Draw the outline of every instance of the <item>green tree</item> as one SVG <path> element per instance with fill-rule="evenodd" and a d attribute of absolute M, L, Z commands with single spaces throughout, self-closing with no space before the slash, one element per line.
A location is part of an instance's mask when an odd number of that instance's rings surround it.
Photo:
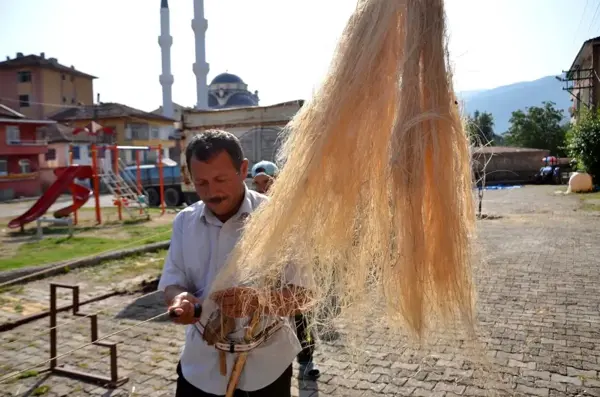
<path fill-rule="evenodd" d="M 543 102 L 543 107 L 528 107 L 524 113 L 521 109 L 513 112 L 510 121 L 511 126 L 505 136 L 506 143 L 511 146 L 541 149 L 549 149 L 552 155 L 563 156 L 566 154 L 566 139 L 567 126 L 561 124 L 564 118 L 563 109 L 555 109 L 555 103 L 551 102 Z"/>
<path fill-rule="evenodd" d="M 476 110 L 473 114 L 473 116 L 468 116 L 466 126 L 467 132 L 473 145 L 478 146 L 493 145 L 495 136 L 494 131 L 494 121 L 491 113 L 483 112 Z"/>
<path fill-rule="evenodd" d="M 567 136 L 567 148 L 570 155 L 578 160 L 579 164 L 592 176 L 596 184 L 600 183 L 600 110 L 596 112 L 581 112 L 578 120 L 576 124 L 572 126 Z"/>

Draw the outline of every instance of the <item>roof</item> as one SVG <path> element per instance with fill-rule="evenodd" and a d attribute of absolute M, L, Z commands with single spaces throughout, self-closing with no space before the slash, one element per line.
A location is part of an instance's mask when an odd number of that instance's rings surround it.
<path fill-rule="evenodd" d="M 9 107 L 0 103 L 0 122 L 4 123 L 13 124 L 35 124 L 44 125 L 55 124 L 57 121 L 49 120 L 45 120 L 31 119 Z"/>
<path fill-rule="evenodd" d="M 479 147 L 473 149 L 473 153 L 484 154 L 494 154 L 515 153 L 532 153 L 546 152 L 550 151 L 546 149 L 528 148 L 515 147 L 501 146 L 485 146 Z"/>
<path fill-rule="evenodd" d="M 174 111 L 179 110 L 189 109 L 191 107 L 187 107 L 179 104 L 175 102 L 173 102 L 173 107 Z M 158 108 L 150 112 L 151 113 L 162 115 L 163 111 L 163 107 L 162 105 Z"/>
<path fill-rule="evenodd" d="M 236 75 L 228 73 L 222 73 L 218 75 L 211 81 L 210 85 L 217 84 L 245 84 L 243 80 L 239 77 Z"/>
<path fill-rule="evenodd" d="M 96 141 L 96 137 L 86 133 L 72 134 L 75 128 L 64 125 L 64 124 L 57 123 L 55 124 L 42 127 L 38 130 L 47 139 L 48 143 L 67 143 L 71 142 L 92 143 Z"/>
<path fill-rule="evenodd" d="M 0 105 L 0 117 L 4 118 L 19 119 L 24 119 L 27 117 L 26 116 L 12 109 L 5 105 L 1 104 Z"/>
<path fill-rule="evenodd" d="M 57 121 L 80 120 L 90 120 L 96 117 L 97 119 L 116 118 L 137 118 L 147 120 L 155 120 L 169 122 L 173 122 L 176 120 L 165 117 L 159 114 L 148 112 L 117 103 L 102 103 L 98 105 L 79 106 L 63 109 L 49 116 L 49 118 Z"/>
<path fill-rule="evenodd" d="M 68 67 L 59 63 L 56 58 L 47 58 L 43 56 L 33 54 L 24 56 L 20 53 L 18 53 L 16 58 L 6 60 L 0 63 L 0 69 L 13 69 L 27 67 L 38 67 L 55 70 L 64 73 L 92 79 L 96 79 L 97 77 L 87 74 L 77 70 L 72 66 Z"/>
<path fill-rule="evenodd" d="M 600 43 L 600 36 L 599 36 L 592 38 L 585 41 L 580 48 L 580 49 L 575 57 L 569 70 L 577 69 L 576 68 L 580 65 L 577 65 L 578 62 L 580 57 L 587 46 L 596 42 Z"/>
<path fill-rule="evenodd" d="M 244 109 L 260 108 L 264 109 L 289 106 L 294 106 L 299 105 L 301 108 L 304 104 L 304 100 L 298 99 L 300 100 L 293 100 L 266 106 L 255 106 L 233 107 L 216 108 L 202 109 L 194 109 L 196 108 L 185 109 L 183 112 L 188 114 L 193 113 L 200 113 L 207 112 L 205 113 L 220 112 L 229 112 L 238 111 Z"/>

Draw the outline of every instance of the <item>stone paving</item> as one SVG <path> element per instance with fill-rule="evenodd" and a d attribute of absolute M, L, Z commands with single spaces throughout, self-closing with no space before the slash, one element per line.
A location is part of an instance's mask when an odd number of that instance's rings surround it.
<path fill-rule="evenodd" d="M 484 192 L 484 213 L 499 216 L 479 221 L 479 237 L 483 260 L 476 270 L 478 297 L 478 342 L 469 342 L 440 337 L 419 349 L 402 335 L 392 334 L 376 324 L 363 328 L 360 351 L 350 352 L 334 338 L 319 342 L 317 355 L 323 374 L 317 383 L 294 379 L 293 390 L 295 396 L 485 396 L 489 395 L 566 396 L 600 396 L 600 228 L 600 213 L 581 210 L 579 198 L 553 195 L 554 187 L 527 187 L 521 189 Z M 175 368 L 183 340 L 183 330 L 161 318 L 110 338 L 119 342 L 119 375 L 129 376 L 130 380 L 115 390 L 42 372 L 31 371 L 0 388 L 0 396 L 30 395 L 63 396 L 165 396 L 174 394 Z M 0 378 L 15 370 L 21 370 L 49 358 L 47 317 L 0 334 Z M 159 314 L 165 309 L 159 292 L 148 296 L 132 295 L 117 296 L 82 307 L 85 312 L 107 309 L 99 318 L 101 336 Z M 58 360 L 79 370 L 109 375 L 109 362 L 106 350 L 93 345 Z M 115 286 L 109 275 L 111 268 L 118 269 L 119 264 L 104 267 L 102 271 L 87 269 L 72 272 L 54 280 L 76 282 L 86 286 L 86 292 L 90 297 Z M 84 318 L 58 329 L 60 355 L 89 341 L 89 326 Z M 41 305 L 47 302 L 49 280 L 42 280 L 12 291 L 4 291 L 0 298 L 17 294 Z M 157 257 L 137 259 L 139 271 L 117 271 L 117 278 L 155 276 L 159 266 L 142 266 L 143 261 L 156 261 Z M 335 326 L 341 335 L 350 325 L 340 323 Z M 0 310 L 0 322 L 12 317 Z M 62 314 L 59 323 L 72 320 L 68 314 Z"/>

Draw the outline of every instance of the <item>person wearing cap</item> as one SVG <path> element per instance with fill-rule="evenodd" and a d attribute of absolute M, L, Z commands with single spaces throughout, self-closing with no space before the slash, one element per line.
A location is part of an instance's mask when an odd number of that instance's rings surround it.
<path fill-rule="evenodd" d="M 253 166 L 252 171 L 252 176 L 256 191 L 263 194 L 267 193 L 272 183 L 278 172 L 278 167 L 274 163 L 267 161 L 261 161 Z"/>
<path fill-rule="evenodd" d="M 314 362 L 313 356 L 315 345 L 315 337 L 313 331 L 308 329 L 308 320 L 304 314 L 295 315 L 295 320 L 297 335 L 302 347 L 302 351 L 298 354 L 297 358 L 300 368 L 300 373 L 302 377 L 317 379 L 320 375 L 320 370 Z M 251 173 L 256 191 L 263 194 L 267 194 L 271 186 L 279 171 L 278 167 L 272 162 L 263 160 L 253 165 Z"/>

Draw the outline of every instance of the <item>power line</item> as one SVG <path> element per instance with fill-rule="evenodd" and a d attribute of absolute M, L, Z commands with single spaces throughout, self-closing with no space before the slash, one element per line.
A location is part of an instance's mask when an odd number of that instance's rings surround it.
<path fill-rule="evenodd" d="M 596 15 L 597 14 L 599 9 L 600 9 L 600 2 L 599 2 L 595 10 L 590 23 L 587 34 L 589 36 L 595 21 Z"/>
<path fill-rule="evenodd" d="M 575 31 L 573 35 L 573 43 L 574 45 L 577 38 L 577 33 L 579 30 L 583 21 L 585 14 L 585 12 L 588 6 L 589 0 L 586 0 L 586 3 L 581 16 L 580 19 L 580 20 Z"/>

